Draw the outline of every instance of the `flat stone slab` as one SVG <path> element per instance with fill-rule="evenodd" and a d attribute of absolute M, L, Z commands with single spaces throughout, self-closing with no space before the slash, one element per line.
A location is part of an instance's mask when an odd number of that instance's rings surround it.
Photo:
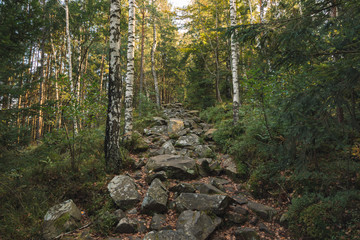
<path fill-rule="evenodd" d="M 176 134 L 180 131 L 184 129 L 184 124 L 183 120 L 179 119 L 171 118 L 169 121 L 168 126 L 168 130 L 167 130 L 169 135 L 172 134 Z"/>
<path fill-rule="evenodd" d="M 143 239 L 144 240 L 197 240 L 194 236 L 190 236 L 186 234 L 182 231 L 164 230 L 160 231 L 154 231 L 147 233 Z"/>
<path fill-rule="evenodd" d="M 211 211 L 212 212 L 219 215 L 222 215 L 225 211 L 231 201 L 231 200 L 228 196 L 222 195 L 213 195 L 193 193 L 181 193 L 175 200 L 175 207 L 177 211 L 181 212 L 185 210 Z"/>
<path fill-rule="evenodd" d="M 247 204 L 248 208 L 253 211 L 257 215 L 261 218 L 265 220 L 271 220 L 278 212 L 277 210 L 271 207 L 258 203 L 249 201 Z"/>
<path fill-rule="evenodd" d="M 194 236 L 199 240 L 203 240 L 207 239 L 210 234 L 220 225 L 222 221 L 221 218 L 217 217 L 212 217 L 208 216 L 205 212 L 199 211 L 195 211 L 187 210 L 183 212 L 182 212 L 179 217 L 177 223 L 177 230 L 181 230 L 185 232 L 187 235 Z"/>
<path fill-rule="evenodd" d="M 166 172 L 169 178 L 182 179 L 194 178 L 198 175 L 197 170 L 196 163 L 194 159 L 185 156 L 175 155 L 170 155 L 164 154 L 166 155 L 161 155 L 150 158 L 145 166 L 148 171 L 162 171 L 162 170 Z"/>
<path fill-rule="evenodd" d="M 118 207 L 124 210 L 129 209 L 135 206 L 140 200 L 140 195 L 137 190 L 137 188 L 134 181 L 131 177 L 124 175 L 117 175 L 119 176 L 115 176 L 107 186 L 110 193 L 111 198 L 112 198 Z"/>

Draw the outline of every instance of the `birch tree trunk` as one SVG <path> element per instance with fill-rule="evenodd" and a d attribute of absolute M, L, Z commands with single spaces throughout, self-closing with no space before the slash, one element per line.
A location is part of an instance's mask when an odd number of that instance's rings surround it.
<path fill-rule="evenodd" d="M 160 96 L 158 84 L 156 72 L 155 67 L 155 53 L 157 45 L 156 30 L 155 15 L 153 12 L 153 43 L 151 51 L 151 64 L 152 74 L 154 79 L 154 83 L 156 96 L 156 103 L 159 108 L 160 106 Z M 154 0 L 152 4 L 154 5 Z"/>
<path fill-rule="evenodd" d="M 140 69 L 140 77 L 139 82 L 140 86 L 139 95 L 139 107 L 140 111 L 139 112 L 139 116 L 141 116 L 141 103 L 143 90 L 144 72 L 144 48 L 145 30 L 145 3 L 143 0 L 141 14 L 142 14 L 142 18 L 141 35 L 141 50 Z"/>
<path fill-rule="evenodd" d="M 239 120 L 239 113 L 240 99 L 239 92 L 238 71 L 238 45 L 235 38 L 236 31 L 233 31 L 231 35 L 231 55 L 232 59 L 231 66 L 232 75 L 233 91 L 233 119 L 235 125 Z M 233 27 L 237 25 L 236 16 L 236 7 L 235 0 L 230 0 L 230 15 L 231 27 Z"/>
<path fill-rule="evenodd" d="M 120 136 L 121 107 L 121 84 L 120 61 L 120 48 L 121 44 L 120 25 L 120 16 L 121 12 L 120 5 L 120 0 L 111 0 L 110 13 L 110 36 L 109 40 L 110 46 L 109 82 L 108 97 L 108 105 L 106 127 L 105 146 L 104 144 L 106 169 L 107 172 L 117 172 L 122 167 L 122 160 L 120 156 L 120 148 L 119 144 Z"/>
<path fill-rule="evenodd" d="M 67 47 L 67 51 L 68 69 L 68 76 L 70 83 L 70 90 L 73 95 L 75 90 L 74 87 L 72 75 L 72 56 L 71 43 L 71 39 L 69 27 L 69 0 L 65 0 L 65 4 L 66 22 L 66 31 Z M 72 120 L 73 124 L 73 129 L 75 134 L 77 134 L 78 130 L 77 129 L 76 118 L 75 118 Z"/>
<path fill-rule="evenodd" d="M 131 132 L 133 127 L 133 93 L 134 71 L 134 59 L 135 37 L 135 0 L 129 0 L 129 11 L 128 34 L 128 38 L 127 61 L 127 72 L 125 82 L 126 87 L 125 94 L 125 134 Z"/>

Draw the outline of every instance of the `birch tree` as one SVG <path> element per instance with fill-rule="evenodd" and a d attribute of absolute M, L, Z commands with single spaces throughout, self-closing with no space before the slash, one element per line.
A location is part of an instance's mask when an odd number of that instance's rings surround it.
<path fill-rule="evenodd" d="M 155 66 L 155 53 L 157 45 L 156 29 L 155 14 L 155 4 L 154 6 L 155 1 L 154 0 L 152 1 L 153 11 L 152 17 L 153 29 L 153 43 L 151 51 L 151 64 L 152 74 L 154 79 L 154 83 L 156 98 L 156 103 L 159 108 L 160 106 L 160 96 L 157 78 Z"/>
<path fill-rule="evenodd" d="M 233 93 L 233 120 L 235 125 L 238 122 L 239 118 L 240 95 L 239 92 L 238 71 L 238 43 L 237 45 L 235 34 L 236 36 L 236 30 L 234 30 L 231 35 L 231 69 L 232 73 Z M 237 25 L 236 14 L 236 5 L 235 0 L 230 0 L 230 15 L 231 27 L 235 27 Z"/>
<path fill-rule="evenodd" d="M 110 13 L 110 36 L 109 40 L 110 44 L 109 84 L 108 97 L 108 106 L 106 126 L 105 147 L 105 154 L 106 170 L 111 172 L 120 170 L 122 164 L 119 152 L 120 146 L 119 147 L 120 133 L 121 109 L 121 85 L 120 62 L 120 48 L 121 44 L 120 25 L 120 15 L 121 11 L 120 6 L 120 0 L 111 0 Z"/>
<path fill-rule="evenodd" d="M 134 59 L 135 37 L 135 0 L 129 0 L 129 10 L 128 33 L 128 38 L 127 61 L 127 70 L 125 82 L 126 87 L 125 94 L 125 134 L 131 132 L 133 127 L 133 93 L 134 71 Z"/>

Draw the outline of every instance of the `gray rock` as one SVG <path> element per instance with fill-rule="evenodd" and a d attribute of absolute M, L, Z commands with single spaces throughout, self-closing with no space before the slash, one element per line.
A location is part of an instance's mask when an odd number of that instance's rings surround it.
<path fill-rule="evenodd" d="M 157 172 L 150 173 L 146 176 L 145 181 L 149 184 L 151 184 L 152 181 L 157 178 L 161 180 L 162 181 L 166 181 L 168 177 L 167 178 L 167 173 L 164 171 L 161 171 Z"/>
<path fill-rule="evenodd" d="M 136 206 L 135 208 L 130 209 L 127 211 L 126 212 L 127 214 L 131 214 L 134 215 L 138 213 Z"/>
<path fill-rule="evenodd" d="M 190 131 L 190 129 L 188 128 L 186 128 L 182 130 L 177 133 L 178 136 L 183 136 L 189 133 Z"/>
<path fill-rule="evenodd" d="M 192 184 L 186 183 L 180 183 L 174 186 L 169 189 L 171 192 L 184 193 L 195 193 L 196 190 Z"/>
<path fill-rule="evenodd" d="M 197 169 L 195 160 L 191 158 L 183 156 L 175 155 L 158 155 L 160 156 L 151 157 L 148 161 L 145 168 L 149 171 L 153 171 L 157 172 L 162 170 L 166 171 L 168 177 L 171 178 L 181 179 L 194 178 L 197 176 Z"/>
<path fill-rule="evenodd" d="M 222 221 L 221 218 L 217 217 L 211 217 L 209 216 L 204 212 L 187 210 L 183 212 L 182 212 L 179 217 L 177 223 L 177 230 L 181 230 L 185 232 L 187 234 L 191 236 L 195 236 L 197 240 L 204 240 L 220 225 Z"/>
<path fill-rule="evenodd" d="M 138 221 L 134 219 L 126 218 L 124 218 L 120 220 L 115 229 L 116 232 L 121 233 L 134 233 L 138 232 Z"/>
<path fill-rule="evenodd" d="M 201 158 L 203 158 L 210 157 L 212 154 L 213 153 L 210 147 L 206 145 L 199 145 L 195 147 L 194 151 L 197 156 Z"/>
<path fill-rule="evenodd" d="M 166 216 L 162 214 L 154 214 L 154 215 L 151 220 L 150 225 L 150 230 L 155 230 L 157 231 L 162 230 L 166 230 L 164 226 L 166 223 Z"/>
<path fill-rule="evenodd" d="M 263 223 L 259 223 L 258 226 L 260 231 L 267 233 L 272 234 L 272 233 L 267 226 Z"/>
<path fill-rule="evenodd" d="M 115 176 L 107 186 L 110 193 L 111 198 L 112 198 L 118 207 L 124 210 L 134 207 L 140 200 L 140 196 L 138 192 L 137 193 L 137 188 L 133 180 L 133 179 L 128 176 L 124 175 L 117 175 L 119 176 Z"/>
<path fill-rule="evenodd" d="M 258 203 L 249 201 L 247 205 L 249 209 L 253 211 L 254 213 L 264 220 L 270 220 L 276 215 L 278 211 L 275 209 L 271 207 Z"/>
<path fill-rule="evenodd" d="M 144 133 L 148 136 L 153 135 L 162 135 L 167 133 L 167 126 L 155 126 L 149 129 L 144 129 Z"/>
<path fill-rule="evenodd" d="M 193 147 L 197 145 L 199 145 L 200 141 L 198 136 L 194 134 L 189 134 L 191 135 L 182 136 L 176 141 L 175 146 L 180 147 Z"/>
<path fill-rule="evenodd" d="M 232 197 L 235 202 L 241 205 L 248 203 L 248 199 L 243 195 L 242 194 L 238 194 L 238 195 Z"/>
<path fill-rule="evenodd" d="M 223 185 L 230 183 L 230 181 L 226 179 L 220 178 L 210 178 L 209 181 L 209 183 L 222 191 L 225 192 L 225 189 Z"/>
<path fill-rule="evenodd" d="M 204 131 L 200 128 L 197 127 L 192 130 L 190 131 L 196 135 L 200 136 L 203 132 Z"/>
<path fill-rule="evenodd" d="M 225 193 L 214 186 L 210 184 L 202 183 L 196 185 L 196 188 L 200 193 L 205 194 L 224 194 L 225 196 Z"/>
<path fill-rule="evenodd" d="M 182 231 L 164 230 L 158 232 L 154 231 L 147 233 L 143 239 L 144 240 L 195 240 L 197 239 L 193 236 L 190 236 L 186 234 Z"/>
<path fill-rule="evenodd" d="M 158 155 L 169 154 L 176 154 L 176 150 L 171 141 L 169 140 L 170 141 L 166 141 L 159 150 L 158 152 L 161 153 Z"/>
<path fill-rule="evenodd" d="M 238 240 L 260 240 L 260 238 L 256 231 L 254 229 L 248 228 L 239 228 L 235 230 L 235 239 Z"/>
<path fill-rule="evenodd" d="M 245 223 L 248 219 L 247 214 L 248 216 L 248 211 L 245 209 L 239 206 L 233 206 L 227 211 L 226 215 L 227 219 L 232 222 L 237 224 L 241 224 Z"/>
<path fill-rule="evenodd" d="M 160 117 L 153 117 L 152 121 L 153 119 L 153 123 L 154 122 L 158 125 L 166 125 L 166 120 Z"/>
<path fill-rule="evenodd" d="M 181 212 L 185 210 L 193 210 L 206 211 L 210 211 L 216 214 L 223 214 L 228 206 L 230 202 L 230 198 L 224 195 L 210 195 L 206 194 L 188 193 L 181 193 L 175 200 L 175 207 L 178 212 Z"/>
<path fill-rule="evenodd" d="M 167 207 L 168 191 L 159 179 L 154 179 L 151 184 L 145 196 L 141 206 L 141 210 L 142 212 L 147 214 L 158 213 L 163 213 L 167 211 Z"/>
<path fill-rule="evenodd" d="M 115 210 L 113 214 L 116 218 L 119 222 L 122 218 L 126 217 L 126 215 L 124 211 L 120 209 L 116 209 L 118 210 Z"/>
<path fill-rule="evenodd" d="M 48 210 L 44 218 L 43 229 L 43 235 L 44 239 L 52 239 L 64 232 L 70 231 L 79 227 L 81 218 L 81 211 L 77 207 L 74 202 L 70 199 L 52 207 Z"/>
<path fill-rule="evenodd" d="M 223 169 L 224 174 L 225 174 L 234 180 L 237 180 L 238 178 L 237 168 L 236 164 L 233 159 L 229 155 L 225 155 L 223 161 L 222 159 L 221 165 Z"/>
<path fill-rule="evenodd" d="M 184 122 L 180 119 L 171 118 L 169 121 L 168 126 L 168 130 L 167 130 L 169 135 L 173 134 L 177 134 L 180 131 L 184 129 Z"/>

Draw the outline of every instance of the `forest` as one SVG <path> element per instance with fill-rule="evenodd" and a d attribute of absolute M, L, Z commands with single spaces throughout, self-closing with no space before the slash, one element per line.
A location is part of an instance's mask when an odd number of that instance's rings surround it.
<path fill-rule="evenodd" d="M 360 239 L 360 0 L 193 0 L 179 8 L 170 0 L 0 0 L 0 239 L 145 239 L 257 240 L 262 239 L 335 240 Z"/>

